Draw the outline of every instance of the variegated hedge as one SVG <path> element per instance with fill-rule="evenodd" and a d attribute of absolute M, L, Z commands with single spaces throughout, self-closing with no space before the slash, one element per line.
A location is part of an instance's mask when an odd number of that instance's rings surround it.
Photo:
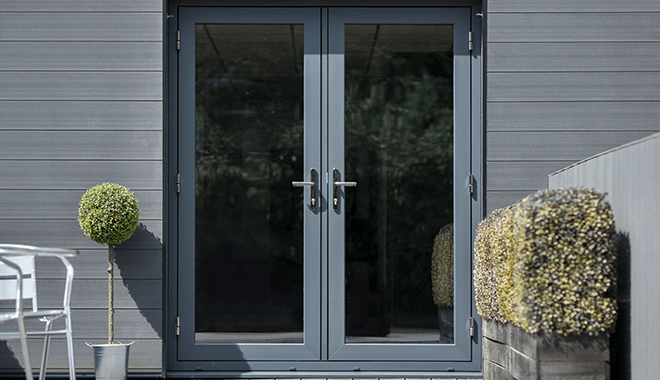
<path fill-rule="evenodd" d="M 574 188 L 540 191 L 505 209 L 496 210 L 479 225 L 475 242 L 475 284 L 478 312 L 485 318 L 501 322 L 511 322 L 531 333 L 544 332 L 566 335 L 605 332 L 615 323 L 616 303 L 613 292 L 615 287 L 616 235 L 613 213 L 603 194 L 590 189 Z"/>
<path fill-rule="evenodd" d="M 439 307 L 452 308 L 454 304 L 454 233 L 453 222 L 442 228 L 436 236 L 433 247 L 431 269 L 433 296 L 434 303 Z"/>

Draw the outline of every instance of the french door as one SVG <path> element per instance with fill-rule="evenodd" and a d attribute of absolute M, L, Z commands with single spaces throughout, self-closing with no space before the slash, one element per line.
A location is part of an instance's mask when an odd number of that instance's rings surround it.
<path fill-rule="evenodd" d="M 471 171 L 471 97 L 470 8 L 232 8 L 180 7 L 178 11 L 177 110 L 177 170 L 180 180 L 177 209 L 177 326 L 175 368 L 230 371 L 283 370 L 375 371 L 380 370 L 445 370 L 449 368 L 474 368 L 470 331 L 472 311 L 471 285 L 472 196 L 467 187 Z M 433 256 L 434 247 L 444 253 Z"/>

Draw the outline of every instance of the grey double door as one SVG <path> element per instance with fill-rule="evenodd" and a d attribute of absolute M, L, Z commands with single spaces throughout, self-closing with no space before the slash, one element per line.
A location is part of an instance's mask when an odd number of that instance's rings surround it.
<path fill-rule="evenodd" d="M 471 239 L 470 194 L 465 185 L 470 175 L 470 93 L 469 8 L 220 8 L 181 7 L 178 14 L 178 170 L 181 179 L 178 200 L 178 304 L 179 331 L 176 346 L 178 368 L 230 370 L 430 370 L 472 361 L 469 325 L 472 307 L 470 282 Z"/>

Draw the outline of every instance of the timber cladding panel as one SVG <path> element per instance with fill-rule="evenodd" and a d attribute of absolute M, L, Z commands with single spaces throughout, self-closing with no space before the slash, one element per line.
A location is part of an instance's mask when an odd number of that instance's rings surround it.
<path fill-rule="evenodd" d="M 547 186 L 547 175 L 573 162 L 651 134 L 660 130 L 660 61 L 656 56 L 660 50 L 660 2 L 648 0 L 618 1 L 610 0 L 577 1 L 513 0 L 486 1 L 485 44 L 485 103 L 487 212 L 503 207 Z"/>
<path fill-rule="evenodd" d="M 122 184 L 134 191 L 141 208 L 140 226 L 134 236 L 116 249 L 115 293 L 116 317 L 115 336 L 121 342 L 137 341 L 131 346 L 130 373 L 157 374 L 162 373 L 163 249 L 163 39 L 164 22 L 163 2 L 159 0 L 3 0 L 0 4 L 0 148 L 0 238 L 2 242 L 81 249 L 81 256 L 71 259 L 76 271 L 72 301 L 76 367 L 79 375 L 93 372 L 93 354 L 84 342 L 103 343 L 107 338 L 107 249 L 84 236 L 77 223 L 78 202 L 85 190 L 104 181 Z M 42 260 L 38 263 L 39 301 L 45 306 L 61 301 L 64 271 L 56 262 Z M 18 373 L 22 359 L 16 341 L 0 341 L 0 374 Z M 49 365 L 50 376 L 67 368 L 64 340 L 55 338 Z M 33 367 L 38 367 L 41 345 L 38 339 L 31 344 Z"/>

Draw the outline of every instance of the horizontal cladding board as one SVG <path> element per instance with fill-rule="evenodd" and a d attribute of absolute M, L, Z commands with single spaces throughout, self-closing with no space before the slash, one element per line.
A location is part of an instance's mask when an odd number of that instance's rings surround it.
<path fill-rule="evenodd" d="M 85 190 L 104 182 L 115 182 L 134 190 L 162 190 L 163 180 L 163 161 L 25 161 L 4 161 L 0 167 L 0 189 L 80 189 Z"/>
<path fill-rule="evenodd" d="M 0 27 L 0 41 L 146 41 L 163 42 L 163 12 L 135 13 L 111 12 L 87 13 L 72 12 L 68 13 L 48 12 L 16 12 L 4 17 Z"/>
<path fill-rule="evenodd" d="M 577 72 L 598 71 L 660 71 L 660 42 L 650 43 L 574 43 L 570 42 L 550 43 L 487 43 L 488 72 L 565 71 Z"/>
<path fill-rule="evenodd" d="M 124 100 L 163 101 L 163 75 L 159 72 L 0 72 L 0 100 Z"/>
<path fill-rule="evenodd" d="M 137 339 L 130 349 L 129 373 L 153 371 L 159 374 L 163 363 L 162 352 L 163 343 L 161 339 Z M 57 372 L 68 378 L 68 374 L 63 373 L 68 369 L 66 339 L 54 338 L 50 344 L 47 378 L 59 377 Z M 22 375 L 22 360 L 20 344 L 18 340 L 0 341 L 0 370 L 5 373 L 12 369 L 21 369 L 21 372 L 16 373 L 18 379 Z M 93 375 L 94 361 L 94 356 L 91 349 L 85 343 L 89 340 L 74 338 L 74 355 L 77 377 L 85 374 Z M 41 350 L 43 346 L 43 339 L 35 338 L 29 340 L 30 359 L 34 370 L 38 370 L 41 356 Z M 89 343 L 98 344 L 105 343 L 102 338 Z M 129 343 L 135 339 L 127 338 L 121 343 Z M 74 337 L 77 333 L 73 331 Z M 107 344 L 107 335 L 105 340 Z"/>
<path fill-rule="evenodd" d="M 488 14 L 487 23 L 488 42 L 494 42 L 636 42 L 655 42 L 660 41 L 660 13 L 603 13 L 591 12 L 587 13 L 518 13 Z"/>
<path fill-rule="evenodd" d="M 510 102 L 493 102 L 488 104 L 487 113 L 488 131 L 573 131 L 577 130 L 602 131 L 642 130 L 655 131 L 660 131 L 660 102 Z"/>
<path fill-rule="evenodd" d="M 82 233 L 77 220 L 54 220 L 50 221 L 38 220 L 0 220 L 0 231 L 2 231 L 3 241 L 8 243 L 52 247 L 57 247 L 77 249 L 99 249 L 105 246 L 94 242 Z M 124 249 L 162 249 L 162 233 L 163 225 L 162 221 L 142 221 L 133 236 L 119 246 Z"/>
<path fill-rule="evenodd" d="M 656 0 L 631 0 L 623 2 L 619 0 L 584 0 L 580 1 L 570 0 L 555 0 L 551 1 L 543 0 L 501 0 L 488 2 L 488 8 L 489 12 L 591 12 L 660 12 L 660 3 Z"/>
<path fill-rule="evenodd" d="M 103 70 L 118 71 L 158 71 L 163 69 L 163 55 L 162 42 L 0 42 L 0 70 L 35 71 L 41 70 L 46 71 L 50 70 L 81 71 Z"/>
<path fill-rule="evenodd" d="M 161 338 L 162 332 L 162 310 L 120 310 L 115 311 L 115 339 L 128 342 L 135 339 L 157 339 Z M 107 338 L 107 310 L 73 310 L 72 313 L 73 328 L 76 338 L 90 338 L 100 339 Z"/>
<path fill-rule="evenodd" d="M 621 132 L 487 132 L 487 161 L 515 161 L 578 161 L 652 134 L 650 131 L 641 132 L 637 131 L 626 132 Z"/>
<path fill-rule="evenodd" d="M 151 279 L 127 280 L 114 280 L 114 306 L 119 309 L 162 309 L 163 281 Z M 71 308 L 100 309 L 108 309 L 108 279 L 74 279 L 71 302 Z M 43 280 L 38 287 L 39 306 L 45 308 L 61 307 L 65 280 Z"/>
<path fill-rule="evenodd" d="M 13 219 L 77 219 L 79 202 L 85 190 L 0 190 L 0 219 L 8 220 Z M 150 220 L 163 218 L 163 192 L 158 190 L 148 191 L 134 191 L 134 193 L 139 202 L 140 218 Z"/>
<path fill-rule="evenodd" d="M 571 165 L 574 161 L 548 161 L 535 162 L 491 162 L 487 163 L 487 191 L 496 190 L 513 190 L 520 191 L 535 190 L 547 188 L 547 179 L 548 175 L 567 166 Z"/>
<path fill-rule="evenodd" d="M 496 209 L 502 208 L 513 204 L 531 194 L 535 193 L 537 191 L 488 191 L 486 195 L 486 213 L 489 214 Z M 543 189 L 546 187 L 538 189 L 539 190 Z"/>
<path fill-rule="evenodd" d="M 163 101 L 146 102 L 142 101 L 125 102 L 113 101 L 55 101 L 0 101 L 0 130 L 25 130 L 29 129 L 54 130 L 163 130 Z"/>
<path fill-rule="evenodd" d="M 128 342 L 135 339 L 157 339 L 161 338 L 162 330 L 162 310 L 127 310 L 119 309 L 115 311 L 115 339 Z M 72 310 L 72 328 L 75 332 L 74 337 L 81 338 L 100 340 L 107 338 L 107 309 L 88 310 L 82 309 L 80 310 Z"/>
<path fill-rule="evenodd" d="M 117 269 L 114 274 L 116 280 L 163 279 L 163 249 L 126 249 L 119 247 L 115 249 L 115 265 Z M 107 279 L 107 268 L 108 252 L 106 247 L 95 250 L 85 250 L 79 251 L 79 255 L 69 260 L 74 267 L 76 279 Z M 39 258 L 36 265 L 39 279 L 64 279 L 67 272 L 59 259 L 47 258 Z"/>
<path fill-rule="evenodd" d="M 558 73 L 491 73 L 487 75 L 487 101 L 509 101 L 514 102 L 539 101 L 660 101 L 660 73 L 630 72 L 608 72 L 566 73 L 560 72 Z"/>
<path fill-rule="evenodd" d="M 150 11 L 157 12 L 162 11 L 163 5 L 162 0 L 115 0 L 111 1 L 103 0 L 69 0 L 65 1 L 59 0 L 3 0 L 0 4 L 0 12 L 13 11 L 22 11 L 41 12 L 46 11 L 50 12 L 65 11 L 109 11 L 116 12 L 139 11 Z"/>
<path fill-rule="evenodd" d="M 159 339 L 162 331 L 162 310 L 158 309 L 147 309 L 143 310 L 127 309 L 116 309 L 115 314 L 115 338 L 123 341 L 127 339 Z M 103 309 L 72 309 L 72 328 L 74 332 L 74 337 L 88 339 L 92 340 L 107 339 L 107 317 L 108 313 L 107 307 Z M 29 320 L 25 322 L 28 329 L 41 330 L 44 326 L 42 322 L 35 320 Z M 60 320 L 54 323 L 53 329 L 64 329 L 64 322 Z M 2 311 L 12 311 L 4 309 Z"/>
<path fill-rule="evenodd" d="M 7 159 L 15 159 L 20 160 L 35 159 L 39 160 L 52 159 L 79 160 L 159 160 L 163 158 L 162 132 L 158 131 L 30 131 L 0 131 L 0 160 Z"/>

